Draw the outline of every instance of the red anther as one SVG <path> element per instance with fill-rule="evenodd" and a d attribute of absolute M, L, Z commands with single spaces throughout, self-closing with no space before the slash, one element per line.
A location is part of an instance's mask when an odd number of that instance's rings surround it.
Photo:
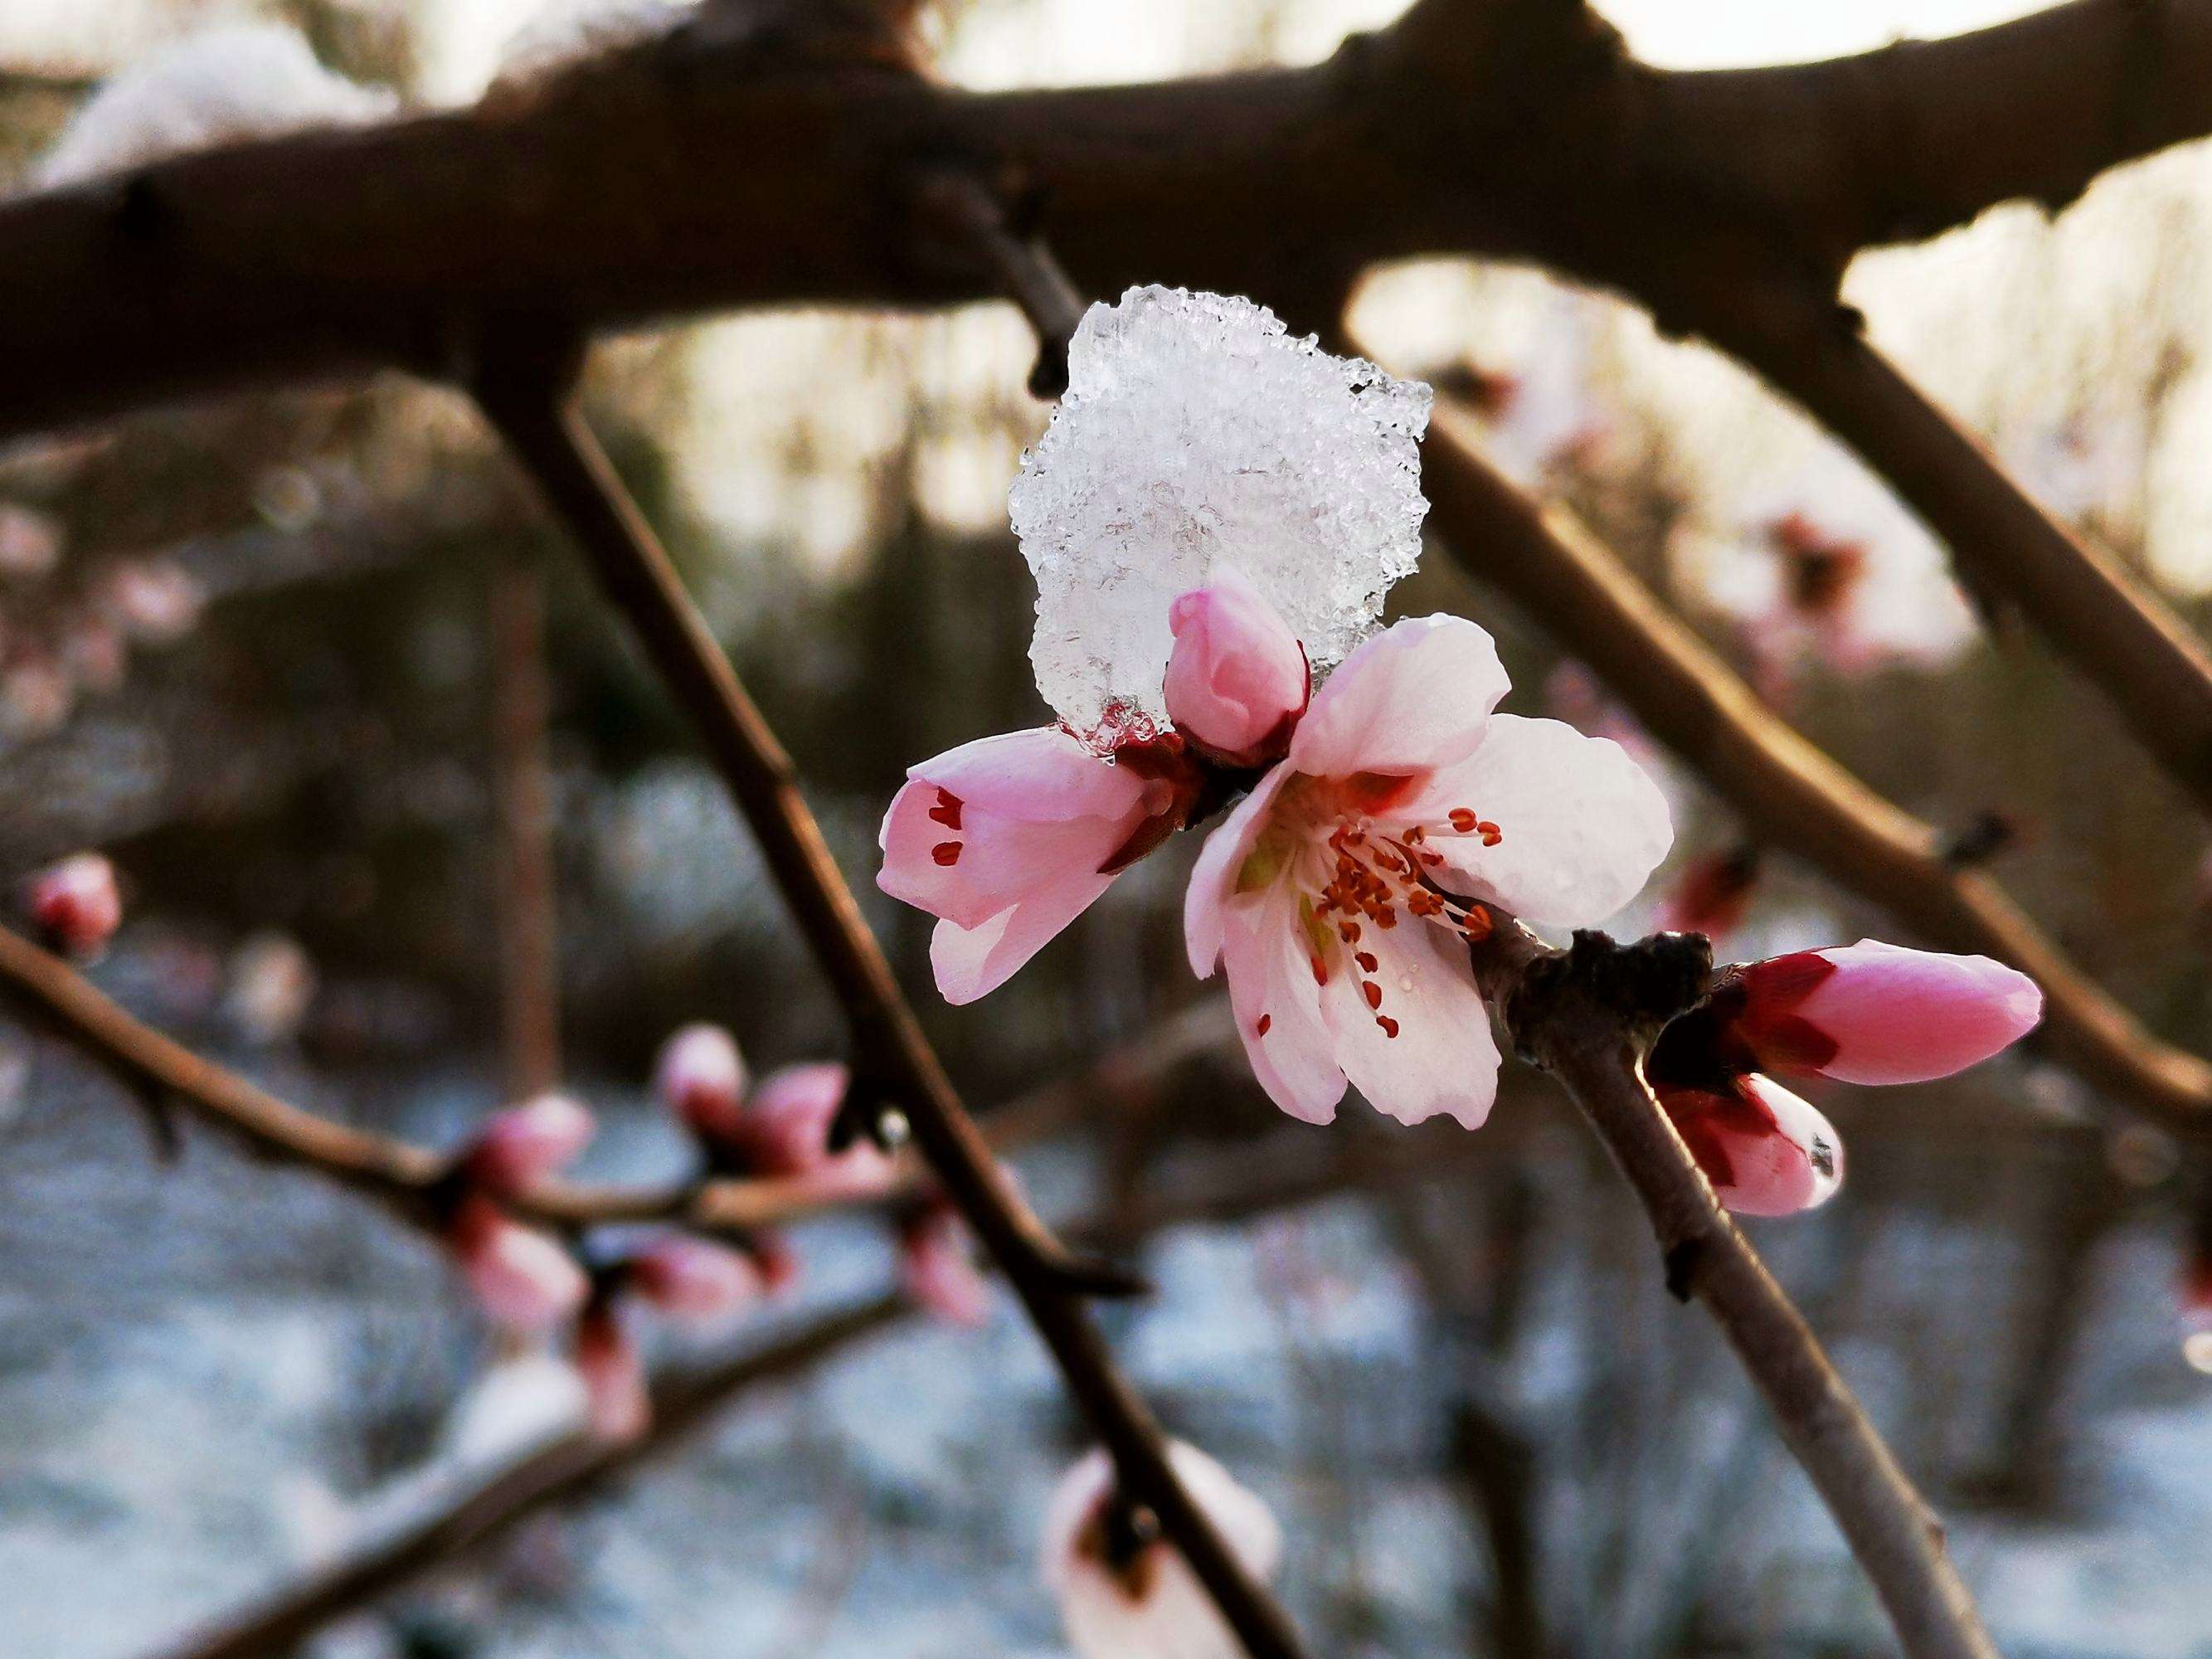
<path fill-rule="evenodd" d="M 1317 984 L 1325 985 L 1328 981 L 1328 972 L 1326 965 L 1319 955 L 1316 954 L 1309 957 L 1311 969 Z"/>
<path fill-rule="evenodd" d="M 1397 922 L 1397 917 L 1394 908 L 1383 905 L 1371 916 L 1378 926 L 1386 931 L 1395 928 Z"/>
<path fill-rule="evenodd" d="M 1448 814 L 1449 820 L 1454 830 L 1462 834 L 1472 833 L 1479 827 L 1480 820 L 1472 810 L 1463 807 L 1454 807 Z"/>
<path fill-rule="evenodd" d="M 938 792 L 937 803 L 927 811 L 927 817 L 957 831 L 962 829 L 962 799 L 940 787 Z"/>
<path fill-rule="evenodd" d="M 1382 1030 L 1387 1038 L 1395 1039 L 1398 1036 L 1400 1030 L 1399 1022 L 1390 1017 L 1377 1015 L 1376 1024 Z"/>
<path fill-rule="evenodd" d="M 1356 960 L 1362 969 L 1370 974 L 1378 971 L 1378 958 L 1372 953 L 1362 951 L 1357 954 Z"/>
<path fill-rule="evenodd" d="M 1361 985 L 1362 991 L 1370 1010 L 1379 1009 L 1382 998 L 1382 988 L 1373 981 L 1362 981 Z"/>
<path fill-rule="evenodd" d="M 957 842 L 947 842 L 936 844 L 932 850 L 933 858 L 937 864 L 942 866 L 949 866 L 957 863 L 963 849 L 963 843 Z"/>

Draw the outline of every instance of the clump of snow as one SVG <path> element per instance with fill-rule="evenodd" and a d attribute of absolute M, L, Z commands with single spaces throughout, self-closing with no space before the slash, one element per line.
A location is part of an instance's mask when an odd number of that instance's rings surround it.
<path fill-rule="evenodd" d="M 34 187 L 53 188 L 222 142 L 378 119 L 396 108 L 396 96 L 387 89 L 361 85 L 324 68 L 300 34 L 276 23 L 222 26 L 179 40 L 116 75 L 87 101 L 32 173 Z"/>
<path fill-rule="evenodd" d="M 1012 525 L 1039 587 L 1032 659 L 1040 690 L 1069 727 L 1098 749 L 1166 728 L 1162 675 L 1170 650 L 1170 603 L 1226 564 L 1238 568 L 1285 617 L 1317 669 L 1338 663 L 1378 620 L 1386 591 L 1416 566 L 1426 503 L 1419 489 L 1418 441 L 1425 428 L 1431 394 L 1424 384 L 1395 380 L 1370 363 L 1323 353 L 1311 338 L 1292 339 L 1272 312 L 1243 299 L 1155 286 L 1130 289 L 1117 305 L 1093 305 L 1071 343 L 1069 390 L 1043 438 L 1026 454 L 1009 498 Z"/>
<path fill-rule="evenodd" d="M 538 79 L 577 62 L 665 33 L 694 8 L 670 0 L 571 0 L 540 13 L 510 36 L 501 52 L 495 88 L 507 88 Z"/>

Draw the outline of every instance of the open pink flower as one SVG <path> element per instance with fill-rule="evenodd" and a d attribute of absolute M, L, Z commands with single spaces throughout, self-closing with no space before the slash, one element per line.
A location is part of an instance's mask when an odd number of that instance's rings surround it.
<path fill-rule="evenodd" d="M 628 1281 L 641 1300 L 663 1315 L 695 1322 L 717 1322 L 758 1300 L 766 1291 L 763 1272 L 757 1261 L 742 1253 L 711 1241 L 683 1234 L 671 1234 L 639 1249 L 627 1261 Z"/>
<path fill-rule="evenodd" d="M 586 1275 L 568 1250 L 553 1237 L 514 1221 L 487 1197 L 474 1193 L 463 1199 L 448 1225 L 447 1236 L 466 1283 L 486 1316 L 500 1325 L 526 1333 L 543 1332 L 571 1316 L 583 1303 L 589 1289 Z"/>
<path fill-rule="evenodd" d="M 877 881 L 884 892 L 941 918 L 933 937 L 932 961 L 939 990 L 949 1002 L 965 1005 L 998 988 L 1104 892 L 1117 873 L 1180 825 L 1195 789 L 1195 775 L 1176 738 L 1128 746 L 1103 759 L 1062 729 L 1048 726 L 974 741 L 915 767 L 887 811 L 879 839 L 884 860 Z"/>
<path fill-rule="evenodd" d="M 103 854 L 87 851 L 64 858 L 33 875 L 25 884 L 24 902 L 30 919 L 40 933 L 64 953 L 82 960 L 98 957 L 119 925 L 123 908 L 113 866 Z"/>
<path fill-rule="evenodd" d="M 1740 1213 L 1777 1217 L 1816 1207 L 1835 1194 L 1844 1179 L 1842 1141 L 1825 1116 L 1809 1103 L 1768 1078 L 1753 1073 L 1737 1077 L 1721 1092 L 1657 1085 L 1656 1096 L 1725 1207 Z"/>
<path fill-rule="evenodd" d="M 1118 1504 L 1111 1462 L 1102 1449 L 1088 1455 L 1068 1470 L 1051 1499 L 1043 1528 L 1042 1570 L 1047 1585 L 1059 1602 L 1069 1644 L 1079 1659 L 1131 1659 L 1131 1656 L 1174 1656 L 1176 1659 L 1238 1659 L 1243 1650 L 1177 1550 L 1162 1537 L 1151 1515 Z M 1262 1580 L 1273 1573 L 1280 1552 L 1280 1528 L 1265 1505 L 1205 1453 L 1180 1441 L 1169 1445 L 1169 1461 L 1180 1481 L 1249 1572 Z"/>
<path fill-rule="evenodd" d="M 632 1439 L 645 1432 L 651 1420 L 651 1401 L 643 1362 L 636 1345 L 623 1325 L 619 1310 L 609 1300 L 601 1299 L 586 1308 L 578 1322 L 574 1346 L 574 1364 L 585 1388 L 587 1421 L 594 1435 L 614 1442 Z"/>
<path fill-rule="evenodd" d="M 665 1042 L 656 1063 L 654 1089 L 668 1109 L 701 1138 L 712 1140 L 732 1130 L 738 1119 L 746 1080 L 745 1067 L 735 1041 L 722 1026 L 698 1022 L 681 1028 Z"/>
<path fill-rule="evenodd" d="M 498 1197 L 518 1198 L 556 1175 L 579 1154 L 595 1133 L 595 1120 L 588 1109 L 564 1094 L 548 1092 L 493 1115 L 465 1155 L 463 1167 L 467 1178 L 481 1190 Z"/>
<path fill-rule="evenodd" d="M 1349 1078 L 1377 1109 L 1409 1124 L 1441 1113 L 1478 1126 L 1493 1100 L 1498 1055 L 1465 947 L 1490 929 L 1489 902 L 1535 922 L 1574 927 L 1598 921 L 1634 896 L 1672 837 L 1664 796 L 1618 746 L 1554 721 L 1492 714 L 1509 684 L 1488 633 L 1465 619 L 1438 616 L 1403 621 L 1361 645 L 1315 694 L 1287 753 L 1208 839 L 1193 875 L 1184 913 L 1190 963 L 1202 977 L 1224 966 L 1240 1035 L 1259 1080 L 1282 1109 L 1313 1122 L 1329 1121 Z"/>
<path fill-rule="evenodd" d="M 966 1229 L 950 1203 L 937 1201 L 902 1219 L 899 1228 L 899 1267 L 902 1283 L 915 1299 L 936 1316 L 955 1324 L 977 1328 L 988 1321 L 990 1310 L 989 1287 L 975 1264 Z"/>
<path fill-rule="evenodd" d="M 1240 572 L 1224 565 L 1207 586 L 1184 593 L 1171 602 L 1169 617 L 1175 641 L 1163 682 L 1165 704 L 1176 729 L 1208 758 L 1225 766 L 1248 768 L 1271 763 L 1286 752 L 1292 728 L 1309 703 L 1310 675 L 1304 651 L 1277 612 Z"/>
<path fill-rule="evenodd" d="M 2033 1030 L 2042 1015 L 2042 994 L 2028 977 L 1986 957 L 1931 953 L 1864 939 L 1853 945 L 1785 955 L 1736 969 L 1717 988 L 1711 1001 L 1723 1054 L 1738 1068 L 1872 1085 L 1917 1083 L 1948 1075 L 1985 1060 Z"/>

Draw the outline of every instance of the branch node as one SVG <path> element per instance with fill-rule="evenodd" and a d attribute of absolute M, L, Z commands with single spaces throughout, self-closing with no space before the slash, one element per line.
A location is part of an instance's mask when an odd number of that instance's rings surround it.
<path fill-rule="evenodd" d="M 1692 1298 L 1695 1278 L 1706 1250 L 1706 1240 L 1693 1237 L 1677 1241 L 1665 1249 L 1662 1255 L 1665 1286 L 1669 1295 L 1678 1302 L 1686 1304 Z"/>

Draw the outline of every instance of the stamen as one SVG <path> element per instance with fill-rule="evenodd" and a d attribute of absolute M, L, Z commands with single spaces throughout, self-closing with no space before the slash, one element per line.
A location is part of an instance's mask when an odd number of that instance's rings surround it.
<path fill-rule="evenodd" d="M 1312 972 L 1317 984 L 1326 986 L 1328 978 L 1327 966 L 1320 955 L 1315 954 L 1309 958 Z"/>
<path fill-rule="evenodd" d="M 1379 1009 L 1382 998 L 1382 988 L 1373 981 L 1362 981 L 1361 989 L 1370 1010 Z"/>
<path fill-rule="evenodd" d="M 1396 1020 L 1388 1016 L 1378 1015 L 1376 1023 L 1383 1031 L 1387 1038 L 1395 1039 L 1399 1036 L 1400 1025 Z"/>
<path fill-rule="evenodd" d="M 932 854 L 935 862 L 941 866 L 951 866 L 957 863 L 963 849 L 963 843 L 957 841 L 937 843 L 932 849 Z"/>
<path fill-rule="evenodd" d="M 1360 951 L 1356 954 L 1356 960 L 1362 969 L 1371 975 L 1378 970 L 1378 959 L 1372 952 Z"/>

